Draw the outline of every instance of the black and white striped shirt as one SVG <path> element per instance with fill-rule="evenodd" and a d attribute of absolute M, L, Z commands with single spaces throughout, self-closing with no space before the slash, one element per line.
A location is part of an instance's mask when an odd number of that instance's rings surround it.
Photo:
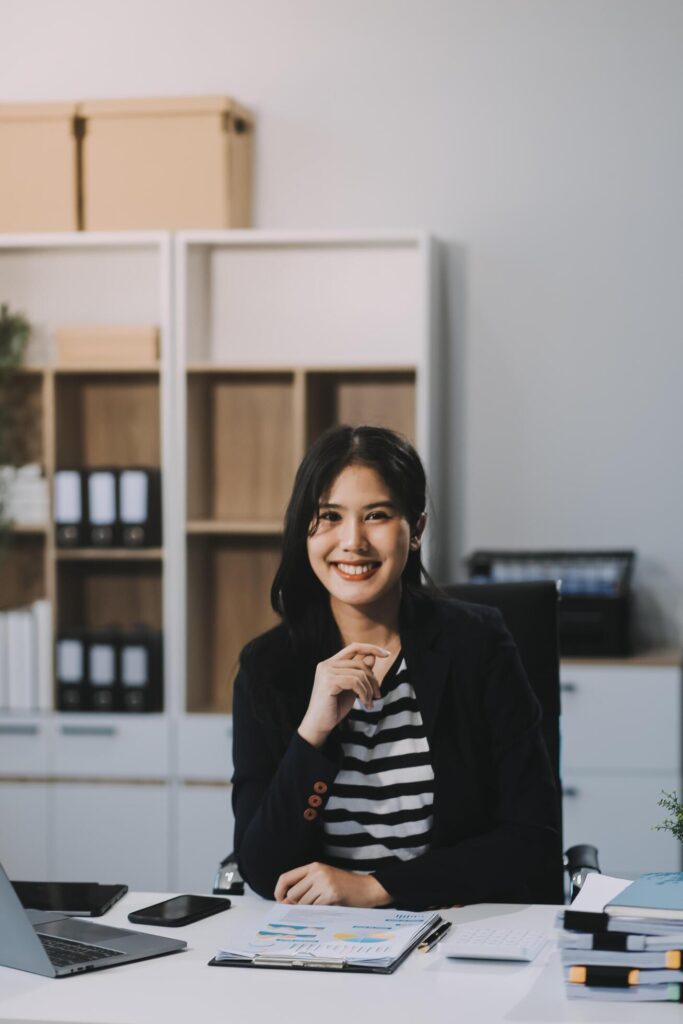
<path fill-rule="evenodd" d="M 375 871 L 396 858 L 408 860 L 423 854 L 429 847 L 433 819 L 434 777 L 425 729 L 404 658 L 400 653 L 382 683 L 382 695 L 369 712 L 357 699 L 342 727 L 343 760 L 323 813 L 326 861 L 333 866 L 366 873 Z"/>

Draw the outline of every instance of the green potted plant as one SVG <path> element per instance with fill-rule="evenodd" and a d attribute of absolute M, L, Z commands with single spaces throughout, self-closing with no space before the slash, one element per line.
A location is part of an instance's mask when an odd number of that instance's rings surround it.
<path fill-rule="evenodd" d="M 655 830 L 668 831 L 680 842 L 683 843 L 683 803 L 679 802 L 677 792 L 669 793 L 662 791 L 661 799 L 658 801 L 658 805 L 667 811 L 668 815 L 661 824 L 655 826 Z"/>
<path fill-rule="evenodd" d="M 7 436 L 15 411 L 13 405 L 16 400 L 12 388 L 12 373 L 22 362 L 30 331 L 30 325 L 24 314 L 11 312 L 7 304 L 1 304 L 0 309 L 0 466 L 6 465 L 10 460 Z M 0 541 L 7 539 L 8 527 L 2 483 L 0 479 Z"/>

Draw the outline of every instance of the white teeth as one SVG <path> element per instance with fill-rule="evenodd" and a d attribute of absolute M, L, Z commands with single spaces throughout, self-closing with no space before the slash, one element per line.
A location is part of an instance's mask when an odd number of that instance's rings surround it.
<path fill-rule="evenodd" d="M 347 575 L 364 575 L 371 571 L 374 567 L 372 564 L 354 565 L 352 564 L 338 563 L 338 568 Z"/>

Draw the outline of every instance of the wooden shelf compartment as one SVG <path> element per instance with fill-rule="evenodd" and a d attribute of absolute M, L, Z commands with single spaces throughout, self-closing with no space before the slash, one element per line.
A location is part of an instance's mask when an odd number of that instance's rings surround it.
<path fill-rule="evenodd" d="M 274 625 L 278 620 L 270 606 L 270 587 L 280 559 L 280 545 L 276 539 L 261 537 L 206 537 L 192 536 L 187 541 L 187 672 L 186 711 L 193 713 L 203 712 L 230 713 L 232 706 L 232 688 L 241 648 L 252 638 Z"/>
<path fill-rule="evenodd" d="M 295 374 L 291 372 L 237 372 L 193 373 L 187 377 L 187 514 L 189 522 L 265 524 L 266 531 L 282 519 L 300 452 L 301 420 Z"/>
<path fill-rule="evenodd" d="M 22 533 L 14 532 L 3 540 L 0 549 L 0 610 L 26 606 L 45 596 L 49 589 L 46 577 L 46 555 L 45 536 L 37 533 Z"/>
<path fill-rule="evenodd" d="M 416 372 L 407 368 L 393 369 L 388 368 L 379 370 L 317 370 L 306 374 L 305 400 L 306 408 L 306 444 L 310 445 L 325 429 L 337 424 L 384 426 L 399 432 L 415 444 L 416 424 Z"/>
<path fill-rule="evenodd" d="M 56 463 L 58 468 L 111 466 L 118 467 L 151 467 L 160 465 L 160 376 L 154 372 L 118 372 L 109 374 L 61 372 L 55 379 Z"/>
<path fill-rule="evenodd" d="M 192 232 L 178 235 L 176 262 L 186 296 L 187 361 L 194 364 L 204 360 L 233 366 L 268 365 L 284 353 L 290 366 L 320 363 L 412 363 L 422 327 L 423 278 L 426 249 L 424 236 L 411 233 L 388 235 L 342 232 L 321 233 L 231 232 L 208 234 Z"/>
<path fill-rule="evenodd" d="M 163 627 L 162 584 L 161 564 L 154 560 L 127 562 L 119 561 L 88 560 L 82 561 L 59 561 L 57 572 L 57 620 L 59 629 L 68 628 L 104 629 L 111 627 L 126 629 L 141 625 L 161 631 Z"/>

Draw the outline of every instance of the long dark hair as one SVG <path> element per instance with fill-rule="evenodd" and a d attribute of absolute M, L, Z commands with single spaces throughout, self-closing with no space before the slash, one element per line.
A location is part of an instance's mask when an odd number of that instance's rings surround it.
<path fill-rule="evenodd" d="M 388 487 L 399 510 L 408 522 L 412 536 L 417 530 L 419 521 L 426 508 L 426 477 L 420 458 L 412 445 L 401 435 L 384 427 L 343 425 L 330 428 L 313 443 L 298 468 L 285 516 L 282 558 L 271 587 L 271 604 L 287 627 L 295 649 L 318 661 L 338 650 L 339 636 L 329 608 L 329 595 L 311 568 L 307 551 L 307 537 L 317 523 L 320 501 L 341 472 L 350 465 L 362 465 L 373 469 Z M 422 589 L 424 578 L 429 579 L 421 562 L 420 551 L 411 548 L 402 577 L 403 587 L 414 591 Z"/>

